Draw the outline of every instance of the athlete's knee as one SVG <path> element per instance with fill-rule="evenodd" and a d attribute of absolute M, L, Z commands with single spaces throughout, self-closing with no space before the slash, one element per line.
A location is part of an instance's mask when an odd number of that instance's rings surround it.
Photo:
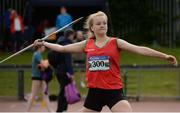
<path fill-rule="evenodd" d="M 116 112 L 132 112 L 132 108 L 130 104 L 127 100 L 122 100 L 120 101 L 111 108 L 111 111 Z"/>

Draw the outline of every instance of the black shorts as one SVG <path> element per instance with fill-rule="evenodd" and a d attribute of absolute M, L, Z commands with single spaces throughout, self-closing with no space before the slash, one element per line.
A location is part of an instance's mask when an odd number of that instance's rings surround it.
<path fill-rule="evenodd" d="M 100 112 L 102 110 L 103 106 L 107 105 L 110 109 L 118 102 L 121 100 L 126 100 L 126 98 L 124 94 L 123 93 L 123 89 L 108 90 L 95 88 L 90 88 L 88 92 L 88 94 L 85 100 L 84 107 L 85 107 L 92 110 Z"/>
<path fill-rule="evenodd" d="M 31 77 L 32 80 L 37 80 L 42 81 L 43 80 L 42 77 Z"/>

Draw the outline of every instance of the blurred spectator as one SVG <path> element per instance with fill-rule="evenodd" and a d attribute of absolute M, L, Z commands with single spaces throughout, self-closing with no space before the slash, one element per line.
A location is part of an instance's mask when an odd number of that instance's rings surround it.
<path fill-rule="evenodd" d="M 77 32 L 76 30 L 76 35 L 74 41 L 75 42 L 79 42 L 85 40 L 83 33 L 83 31 L 79 30 Z"/>
<path fill-rule="evenodd" d="M 0 28 L 0 50 L 1 52 L 3 48 L 2 35 L 1 27 Z M 2 22 L 2 17 L 0 15 L 0 26 L 1 26 Z"/>
<path fill-rule="evenodd" d="M 48 39 L 47 39 L 49 42 L 52 42 L 55 43 L 57 39 L 57 37 L 56 37 L 56 33 L 53 33 L 54 32 L 56 31 L 56 27 L 52 27 L 52 26 L 51 27 L 49 21 L 46 18 L 44 22 L 44 34 L 45 36 L 50 35 L 48 38 Z M 52 33 L 53 33 L 53 34 Z M 50 34 L 51 34 L 51 35 Z"/>
<path fill-rule="evenodd" d="M 35 41 L 33 39 L 35 32 L 34 26 L 32 25 L 27 26 L 29 27 L 25 27 L 24 37 L 24 41 L 25 39 L 26 41 L 27 42 L 23 43 L 23 47 L 27 46 L 31 44 L 33 43 L 31 42 Z"/>
<path fill-rule="evenodd" d="M 36 36 L 35 37 L 36 39 L 41 38 L 45 36 L 45 29 L 49 27 L 49 21 L 46 19 L 44 19 L 44 20 L 40 22 L 36 29 Z"/>
<path fill-rule="evenodd" d="M 24 38 L 23 40 L 24 26 L 24 22 L 22 16 L 19 15 L 16 11 L 17 10 L 13 10 L 11 11 L 10 20 L 10 29 L 12 37 L 13 52 L 19 51 L 21 49 L 21 45 L 22 45 Z"/>
<path fill-rule="evenodd" d="M 13 47 L 11 47 L 11 43 L 9 42 L 11 42 L 10 37 L 10 21 L 11 9 L 8 9 L 8 10 L 4 12 L 3 16 L 2 21 L 4 25 L 4 31 L 5 29 L 3 37 L 4 39 L 3 38 L 4 48 L 5 50 L 9 50 Z"/>
<path fill-rule="evenodd" d="M 74 53 L 72 54 L 73 62 L 75 65 L 85 65 L 85 62 L 86 58 L 85 54 L 81 53 L 83 54 L 75 53 Z M 85 33 L 84 35 L 83 31 L 79 30 L 77 31 L 76 32 L 76 36 L 74 40 L 74 43 L 79 42 L 85 40 L 85 38 L 87 34 Z M 82 75 L 80 84 L 82 85 L 80 86 L 84 88 L 85 86 L 85 81 L 84 83 L 85 79 L 85 75 Z"/>
<path fill-rule="evenodd" d="M 73 53 L 73 55 L 72 53 L 73 63 L 77 65 L 82 64 L 86 63 L 85 62 L 85 54 L 83 54 Z M 85 38 L 83 32 L 80 30 L 79 30 L 76 32 L 76 36 L 74 40 L 73 39 L 74 44 L 75 42 L 79 42 L 85 40 Z"/>
<path fill-rule="evenodd" d="M 84 34 L 84 38 L 87 39 L 93 37 L 93 36 L 92 32 L 88 29 L 85 29 Z"/>
<path fill-rule="evenodd" d="M 71 53 L 59 53 L 54 51 L 50 51 L 48 54 L 49 63 L 52 65 L 55 70 L 57 80 L 58 80 L 60 86 L 60 90 L 58 96 L 57 112 L 62 112 L 67 110 L 68 106 L 68 104 L 64 95 L 64 90 L 65 86 L 69 84 L 70 83 L 72 79 L 68 78 L 67 74 L 71 75 L 72 77 L 74 73 L 73 71 L 72 62 Z M 57 42 L 58 44 L 63 45 L 67 45 L 72 43 L 72 39 L 74 38 L 75 32 L 72 30 L 68 30 L 65 32 L 65 36 L 63 36 L 59 37 L 58 41 Z"/>
<path fill-rule="evenodd" d="M 73 21 L 71 20 L 73 20 L 71 15 L 67 13 L 67 11 L 66 6 L 65 8 L 64 6 L 60 8 L 60 13 L 61 14 L 57 15 L 56 22 L 56 29 L 59 29 L 63 27 L 71 22 Z M 65 29 L 62 31 L 66 31 L 68 29 L 72 29 L 72 26 L 70 26 Z M 60 33 L 58 33 L 57 36 L 58 37 L 63 34 L 62 32 Z"/>
<path fill-rule="evenodd" d="M 49 102 L 48 92 L 46 88 L 48 87 L 45 80 L 41 74 L 42 74 L 42 69 L 40 68 L 45 67 L 47 67 L 47 62 L 46 64 L 44 60 L 43 62 L 42 56 L 41 54 L 45 51 L 45 47 L 43 46 L 34 46 L 34 48 L 35 52 L 33 53 L 32 62 L 32 73 L 31 80 L 32 78 L 31 94 L 28 100 L 27 111 L 28 112 L 30 111 L 32 106 L 33 102 L 40 91 L 41 91 L 41 92 L 43 96 L 43 102 L 44 102 L 46 107 L 49 112 L 52 112 L 53 111 L 50 106 L 50 100 Z"/>

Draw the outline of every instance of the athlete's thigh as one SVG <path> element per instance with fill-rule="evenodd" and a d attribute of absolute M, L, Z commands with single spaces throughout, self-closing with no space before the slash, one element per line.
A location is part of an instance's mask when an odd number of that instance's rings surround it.
<path fill-rule="evenodd" d="M 82 109 L 79 110 L 79 112 L 98 112 L 87 108 L 83 106 Z"/>
<path fill-rule="evenodd" d="M 120 101 L 114 105 L 111 109 L 112 112 L 132 112 L 132 109 L 130 103 L 126 100 L 122 100 Z"/>

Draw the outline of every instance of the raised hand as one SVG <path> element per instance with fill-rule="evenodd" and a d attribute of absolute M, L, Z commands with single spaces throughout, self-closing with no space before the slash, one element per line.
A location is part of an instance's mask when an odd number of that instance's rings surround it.
<path fill-rule="evenodd" d="M 44 45 L 44 41 L 42 39 L 38 39 L 34 41 L 34 46 L 43 46 Z"/>

